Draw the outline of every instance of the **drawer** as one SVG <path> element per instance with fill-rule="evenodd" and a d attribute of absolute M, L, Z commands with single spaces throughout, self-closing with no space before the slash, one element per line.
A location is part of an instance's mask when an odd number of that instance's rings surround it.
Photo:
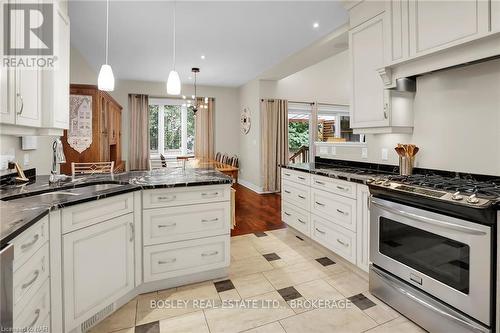
<path fill-rule="evenodd" d="M 26 263 L 14 272 L 13 279 L 13 291 L 14 317 L 16 317 L 37 292 L 48 277 L 49 275 L 49 244 L 47 241 Z"/>
<path fill-rule="evenodd" d="M 40 249 L 43 244 L 47 242 L 49 238 L 48 221 L 48 215 L 29 228 L 20 235 L 13 240 L 14 252 L 14 258 L 13 267 L 14 271 L 24 264 L 34 253 Z"/>
<path fill-rule="evenodd" d="M 351 182 L 346 181 L 317 175 L 313 175 L 311 178 L 311 187 L 327 191 L 344 196 L 351 198 L 356 199 L 356 184 Z"/>
<path fill-rule="evenodd" d="M 228 267 L 230 263 L 230 256 L 229 251 L 230 237 L 227 235 L 194 240 L 158 245 L 148 246 L 144 247 L 144 281 L 147 282 L 180 276 L 220 268 Z"/>
<path fill-rule="evenodd" d="M 14 317 L 13 327 L 20 329 L 27 329 L 28 332 L 35 332 L 34 328 L 44 325 L 44 321 L 50 313 L 50 288 L 49 279 L 47 279 L 42 286 L 26 306 L 23 308 L 21 313 L 16 317 Z"/>
<path fill-rule="evenodd" d="M 310 187 L 287 181 L 282 182 L 282 191 L 281 195 L 283 200 L 289 203 L 291 203 L 304 209 L 309 210 L 310 199 Z"/>
<path fill-rule="evenodd" d="M 286 202 L 282 202 L 282 212 L 281 210 L 282 221 L 286 223 L 287 225 L 292 227 L 310 238 L 310 213 L 306 211 L 289 204 Z"/>
<path fill-rule="evenodd" d="M 281 170 L 282 179 L 305 185 L 310 185 L 310 174 L 306 172 L 297 171 L 289 169 L 283 168 Z"/>
<path fill-rule="evenodd" d="M 311 213 L 311 222 L 312 226 L 311 231 L 311 238 L 337 254 L 356 265 L 356 234 L 351 231 L 335 225 L 326 220 Z"/>
<path fill-rule="evenodd" d="M 352 231 L 356 232 L 356 200 L 355 200 L 331 193 L 312 188 L 311 193 L 311 212 L 319 216 L 327 217 L 337 224 Z"/>
<path fill-rule="evenodd" d="M 148 245 L 213 236 L 226 234 L 230 233 L 230 202 L 221 202 L 198 205 L 163 208 L 143 210 L 143 230 L 144 244 Z"/>
<path fill-rule="evenodd" d="M 215 185 L 215 186 L 191 187 L 156 189 L 142 191 L 143 201 L 143 208 L 155 208 L 194 204 L 215 202 L 230 201 L 230 185 L 224 186 Z"/>
<path fill-rule="evenodd" d="M 129 194 L 120 195 L 94 201 L 69 207 L 62 210 L 62 228 L 63 234 L 79 229 L 116 217 L 127 214 L 133 211 L 133 193 L 127 193 Z"/>

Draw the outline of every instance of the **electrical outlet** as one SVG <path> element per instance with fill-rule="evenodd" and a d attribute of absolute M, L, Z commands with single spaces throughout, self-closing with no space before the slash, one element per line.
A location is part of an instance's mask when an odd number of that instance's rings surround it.
<path fill-rule="evenodd" d="M 389 160 L 388 159 L 388 149 L 386 148 L 382 148 L 381 153 L 381 159 L 385 161 Z"/>
<path fill-rule="evenodd" d="M 366 148 L 362 148 L 361 155 L 361 156 L 363 159 L 367 159 L 368 157 L 368 149 Z"/>
<path fill-rule="evenodd" d="M 336 148 L 334 145 L 331 149 L 331 153 L 332 155 L 336 155 Z"/>
<path fill-rule="evenodd" d="M 30 155 L 29 153 L 25 153 L 24 155 L 24 159 L 23 160 L 24 166 L 28 166 L 30 163 Z"/>

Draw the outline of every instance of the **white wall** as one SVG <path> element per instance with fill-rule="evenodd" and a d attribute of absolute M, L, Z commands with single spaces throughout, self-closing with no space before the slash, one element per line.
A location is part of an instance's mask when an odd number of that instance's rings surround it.
<path fill-rule="evenodd" d="M 247 134 L 239 133 L 239 151 L 240 161 L 239 182 L 259 192 L 262 187 L 261 159 L 260 124 L 260 86 L 261 84 L 259 80 L 253 80 L 239 88 L 239 94 L 240 110 L 247 107 L 250 111 L 251 128 Z M 239 122 L 234 126 L 239 128 Z"/>
<path fill-rule="evenodd" d="M 278 81 L 263 81 L 263 97 L 268 98 L 277 98 L 303 102 L 316 102 L 336 104 L 349 104 L 350 86 L 349 57 L 348 50 L 326 59 Z"/>
<path fill-rule="evenodd" d="M 203 86 L 199 86 L 197 90 L 199 95 L 211 97 L 215 98 L 215 150 L 225 153 L 238 155 L 239 151 L 239 127 L 237 126 L 239 121 L 239 92 L 237 88 Z M 166 97 L 166 86 L 165 82 L 153 82 L 122 80 L 115 81 L 115 91 L 110 93 L 123 108 L 122 115 L 122 158 L 128 161 L 129 145 L 129 127 L 128 94 L 133 93 L 147 94 L 154 97 Z M 71 48 L 71 75 L 70 79 L 71 83 L 96 84 L 97 78 L 97 73 L 89 65 L 79 52 L 75 48 Z M 194 89 L 192 85 L 183 85 L 182 90 L 182 94 L 190 96 L 194 93 Z"/>
<path fill-rule="evenodd" d="M 21 138 L 19 137 L 7 135 L 0 135 L 0 154 L 10 155 L 14 154 L 15 159 L 23 169 L 36 168 L 37 170 L 37 174 L 49 174 L 52 166 L 52 144 L 55 137 L 48 137 L 46 136 L 38 137 L 38 148 L 35 150 L 23 151 L 21 148 Z M 24 165 L 24 157 L 26 153 L 29 159 L 29 163 Z M 2 171 L 0 174 L 6 173 L 8 171 Z"/>

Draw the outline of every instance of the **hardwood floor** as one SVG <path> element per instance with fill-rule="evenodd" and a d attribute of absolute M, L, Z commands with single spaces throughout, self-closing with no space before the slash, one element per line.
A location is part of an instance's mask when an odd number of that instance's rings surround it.
<path fill-rule="evenodd" d="M 286 228 L 286 224 L 281 221 L 281 196 L 278 194 L 258 194 L 239 184 L 232 185 L 236 191 L 236 227 L 231 231 L 231 235 L 234 236 L 251 233 Z"/>

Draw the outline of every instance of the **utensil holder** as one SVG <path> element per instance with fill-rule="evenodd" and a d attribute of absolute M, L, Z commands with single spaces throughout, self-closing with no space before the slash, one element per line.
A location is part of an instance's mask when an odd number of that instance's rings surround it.
<path fill-rule="evenodd" d="M 415 158 L 413 157 L 401 157 L 400 155 L 399 160 L 399 169 L 400 175 L 407 176 L 412 175 L 413 171 Z"/>

